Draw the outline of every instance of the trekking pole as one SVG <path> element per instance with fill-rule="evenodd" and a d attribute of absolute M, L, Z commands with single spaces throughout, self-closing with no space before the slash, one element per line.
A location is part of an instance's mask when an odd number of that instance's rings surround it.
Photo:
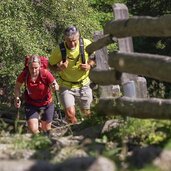
<path fill-rule="evenodd" d="M 17 112 L 16 119 L 19 120 L 20 118 L 19 112 L 19 108 L 17 108 Z"/>
<path fill-rule="evenodd" d="M 85 60 L 84 45 L 84 42 L 82 36 L 81 38 L 81 34 L 79 39 L 80 47 L 80 51 L 82 64 L 85 64 L 86 63 Z"/>
<path fill-rule="evenodd" d="M 57 112 L 59 116 L 60 121 L 62 122 L 62 118 L 61 107 L 60 103 L 59 94 L 58 90 L 55 90 L 55 94 L 56 100 L 57 106 L 56 104 L 57 108 Z M 55 86 L 55 83 L 52 84 Z"/>
<path fill-rule="evenodd" d="M 56 89 L 55 91 L 55 95 L 57 103 L 57 108 L 59 116 L 60 123 L 66 125 L 63 127 L 67 127 L 69 130 L 71 134 L 72 136 L 73 134 L 73 133 L 70 126 L 67 122 L 62 119 L 62 114 L 61 110 L 62 112 L 61 107 L 59 96 L 59 93 Z M 55 84 L 54 82 L 53 84 Z"/>
<path fill-rule="evenodd" d="M 59 97 L 59 93 L 56 89 L 55 94 L 57 102 L 57 104 L 59 115 L 60 122 L 66 126 L 69 130 L 71 134 L 72 136 L 73 134 L 73 133 L 71 129 L 70 124 L 69 124 L 65 121 L 62 119 L 62 115 L 60 101 Z"/>
<path fill-rule="evenodd" d="M 20 115 L 19 114 L 19 108 L 17 108 L 17 111 L 14 125 L 15 132 L 18 132 L 18 123 Z M 17 99 L 17 103 L 21 102 L 19 101 L 21 100 Z"/>

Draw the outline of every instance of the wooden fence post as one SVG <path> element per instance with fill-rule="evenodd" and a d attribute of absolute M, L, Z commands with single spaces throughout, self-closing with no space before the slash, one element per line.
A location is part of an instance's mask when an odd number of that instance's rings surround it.
<path fill-rule="evenodd" d="M 108 56 L 107 47 L 104 47 L 96 51 L 96 68 L 94 69 L 99 70 L 108 70 L 110 69 L 108 63 Z M 112 95 L 117 91 L 118 91 L 117 87 L 114 87 L 114 85 L 101 86 L 100 84 L 99 89 L 100 99 L 106 98 L 110 98 L 114 96 Z M 94 34 L 94 39 L 95 41 L 101 38 L 102 38 L 103 34 L 103 32 L 101 31 L 96 31 Z"/>
<path fill-rule="evenodd" d="M 133 97 L 137 97 L 146 98 L 147 96 L 147 90 L 146 79 L 143 77 L 139 77 L 135 75 L 126 73 L 122 73 L 121 81 L 122 87 L 123 85 L 124 95 L 126 96 Z M 127 19 L 129 16 L 128 9 L 126 5 L 117 3 L 112 6 L 113 10 L 113 13 L 115 17 L 115 20 L 122 19 Z M 133 46 L 132 38 L 130 37 L 125 37 L 127 38 L 122 38 L 118 39 L 119 49 L 120 52 L 128 52 L 126 53 L 132 52 L 134 51 Z"/>

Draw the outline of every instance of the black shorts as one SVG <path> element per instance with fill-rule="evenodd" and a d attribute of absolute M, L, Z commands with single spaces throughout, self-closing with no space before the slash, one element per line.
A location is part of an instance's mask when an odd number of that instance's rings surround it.
<path fill-rule="evenodd" d="M 38 107 L 31 105 L 26 104 L 25 108 L 25 112 L 26 120 L 33 119 L 31 118 L 36 118 L 41 120 L 43 121 L 47 121 L 48 123 L 52 122 L 54 113 L 54 103 L 51 103 L 47 105 L 42 107 Z"/>

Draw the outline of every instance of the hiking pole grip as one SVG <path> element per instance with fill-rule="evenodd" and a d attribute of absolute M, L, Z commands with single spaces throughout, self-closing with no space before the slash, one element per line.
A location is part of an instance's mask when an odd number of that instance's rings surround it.
<path fill-rule="evenodd" d="M 19 106 L 17 109 L 16 119 L 19 120 L 19 116 L 20 118 L 19 113 Z M 17 105 L 18 104 L 20 103 L 20 99 L 18 97 L 16 100 Z"/>
<path fill-rule="evenodd" d="M 56 89 L 55 91 L 55 95 L 58 106 L 60 106 L 59 103 L 59 93 Z"/>
<path fill-rule="evenodd" d="M 59 96 L 59 93 L 56 89 L 55 91 L 55 95 L 57 103 L 57 112 L 59 116 L 59 117 L 61 120 L 62 122 L 62 117 L 61 108 Z"/>
<path fill-rule="evenodd" d="M 18 130 L 19 132 L 18 128 L 19 114 L 19 107 L 17 107 L 17 111 L 15 120 L 14 121 L 14 130 L 17 134 Z M 16 100 L 17 105 L 18 104 L 20 103 L 20 99 L 18 97 Z"/>
<path fill-rule="evenodd" d="M 58 90 L 55 89 L 55 95 L 58 107 L 59 106 L 60 108 L 60 105 L 59 94 Z M 55 87 L 55 85 L 57 84 L 53 83 L 54 89 Z"/>
<path fill-rule="evenodd" d="M 16 118 L 18 121 L 20 117 L 19 114 L 19 108 L 17 108 L 17 113 Z"/>
<path fill-rule="evenodd" d="M 87 63 L 85 61 L 84 46 L 84 42 L 82 37 L 80 36 L 79 40 L 80 46 L 80 52 L 82 64 L 83 64 Z"/>
<path fill-rule="evenodd" d="M 63 64 L 64 63 L 66 62 L 67 53 L 66 55 L 66 50 L 64 42 L 60 43 L 59 45 L 61 52 Z"/>

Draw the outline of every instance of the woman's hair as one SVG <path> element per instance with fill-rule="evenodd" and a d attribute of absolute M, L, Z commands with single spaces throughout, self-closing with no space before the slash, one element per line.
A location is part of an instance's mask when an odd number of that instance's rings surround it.
<path fill-rule="evenodd" d="M 33 56 L 30 56 L 28 61 L 28 65 L 34 62 L 37 63 L 41 64 L 39 63 L 41 63 L 39 56 L 35 55 L 31 55 Z"/>

